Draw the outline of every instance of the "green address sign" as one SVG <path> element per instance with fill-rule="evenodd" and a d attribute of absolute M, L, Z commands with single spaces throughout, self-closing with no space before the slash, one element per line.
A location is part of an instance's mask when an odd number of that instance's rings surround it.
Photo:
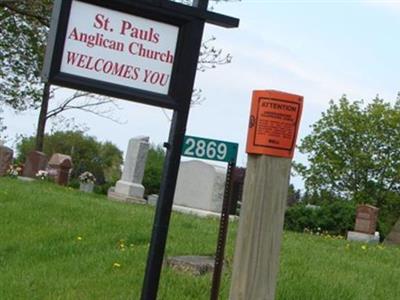
<path fill-rule="evenodd" d="M 215 140 L 200 137 L 188 136 L 184 136 L 184 142 L 182 151 L 182 155 L 190 157 L 219 161 L 228 162 L 236 162 L 237 155 L 238 151 L 238 144 L 230 142 Z"/>

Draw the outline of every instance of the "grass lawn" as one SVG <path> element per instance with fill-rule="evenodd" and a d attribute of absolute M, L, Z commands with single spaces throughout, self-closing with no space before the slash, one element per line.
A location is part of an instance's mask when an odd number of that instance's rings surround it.
<path fill-rule="evenodd" d="M 154 207 L 112 202 L 101 196 L 87 194 L 43 182 L 28 183 L 0 177 L 0 299 L 139 299 L 154 214 Z M 277 297 L 279 299 L 336 299 L 400 299 L 400 247 L 367 246 L 326 237 L 322 237 L 285 232 L 283 243 Z M 184 255 L 211 255 L 215 252 L 218 220 L 204 219 L 173 213 L 166 251 L 167 256 Z M 161 276 L 159 300 L 209 299 L 211 275 L 193 276 L 165 268 Z M 232 262 L 234 240 L 237 224 L 231 222 L 227 250 L 227 261 Z M 228 299 L 231 268 L 228 264 L 221 287 L 221 299 Z"/>

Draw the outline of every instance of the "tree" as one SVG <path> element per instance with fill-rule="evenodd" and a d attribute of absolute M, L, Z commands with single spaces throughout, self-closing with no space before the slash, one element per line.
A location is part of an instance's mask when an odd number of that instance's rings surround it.
<path fill-rule="evenodd" d="M 0 26 L 2 34 L 0 41 L 0 55 L 2 58 L 0 61 L 0 89 L 2 92 L 0 95 L 1 102 L 6 104 L 17 110 L 24 110 L 28 108 L 39 108 L 43 88 L 41 83 L 40 76 L 44 55 L 45 43 L 49 21 L 49 15 L 52 1 L 46 0 L 24 0 L 18 1 L 0 0 Z"/>
<path fill-rule="evenodd" d="M 93 137 L 85 135 L 82 131 L 71 131 L 61 132 L 60 131 L 45 136 L 44 151 L 48 157 L 55 153 L 60 153 L 72 156 L 73 168 L 71 178 L 76 179 L 79 175 L 85 171 L 89 171 L 95 175 L 98 184 L 102 184 L 106 182 L 113 182 L 119 179 L 121 174 L 120 167 L 122 163 L 122 152 L 116 146 L 109 142 L 99 142 Z M 17 144 L 18 162 L 24 162 L 28 153 L 34 149 L 35 141 L 35 137 L 24 138 Z"/>
<path fill-rule="evenodd" d="M 363 202 L 382 207 L 400 190 L 400 96 L 393 106 L 377 97 L 369 105 L 364 105 L 362 101 L 350 102 L 344 95 L 336 104 L 332 100 L 328 109 L 312 127 L 312 132 L 301 141 L 299 148 L 300 152 L 306 154 L 308 158 L 309 165 L 296 164 L 295 169 L 304 179 L 307 192 L 320 195 L 324 193 L 351 200 L 359 203 Z"/>
<path fill-rule="evenodd" d="M 2 92 L 0 96 L 0 102 L 9 106 L 18 111 L 29 109 L 40 109 L 38 120 L 35 148 L 41 151 L 43 147 L 44 134 L 47 120 L 56 116 L 70 109 L 78 109 L 88 112 L 116 121 L 110 113 L 118 106 L 109 98 L 96 96 L 85 92 L 75 92 L 69 97 L 57 103 L 53 108 L 49 109 L 49 102 L 54 96 L 55 89 L 48 84 L 43 84 L 40 77 L 44 56 L 47 35 L 49 27 L 53 0 L 24 0 L 18 1 L 0 0 L 0 28 L 2 28 L 2 38 L 0 42 L 0 54 L 3 59 L 0 62 L 0 88 Z"/>
<path fill-rule="evenodd" d="M 160 189 L 162 172 L 165 156 L 165 152 L 162 146 L 157 146 L 151 145 L 148 154 L 145 169 L 143 181 L 143 186 L 145 187 L 145 191 L 147 195 L 154 194 L 158 194 Z"/>
<path fill-rule="evenodd" d="M 289 207 L 294 205 L 300 202 L 301 198 L 301 194 L 299 189 L 296 190 L 293 184 L 290 184 L 288 188 L 287 202 L 287 206 Z"/>
<path fill-rule="evenodd" d="M 0 143 L 2 139 L 6 138 L 4 131 L 5 131 L 7 127 L 5 126 L 3 121 L 3 117 L 1 117 L 1 114 L 3 111 L 0 106 Z"/>
<path fill-rule="evenodd" d="M 29 108 L 40 109 L 38 120 L 35 149 L 42 151 L 45 129 L 47 120 L 69 109 L 79 109 L 116 121 L 109 113 L 117 108 L 111 98 L 99 97 L 86 93 L 76 92 L 70 98 L 60 102 L 57 106 L 49 111 L 49 103 L 54 93 L 49 84 L 43 84 L 40 78 L 47 35 L 49 28 L 53 0 L 22 0 L 16 1 L 0 0 L 0 28 L 2 28 L 2 37 L 0 41 L 0 55 L 2 59 L 0 63 L 0 103 L 4 103 L 18 110 L 25 110 Z M 203 71 L 208 68 L 213 68 L 217 65 L 229 63 L 232 57 L 228 54 L 223 54 L 221 50 L 216 48 L 211 44 L 216 38 L 211 38 L 204 41 L 199 61 L 199 69 Z M 193 99 L 194 103 L 200 103 L 203 99 L 200 90 L 196 88 Z M 183 0 L 178 2 L 191 3 L 192 1 Z M 98 107 L 106 105 L 105 110 Z M 213 0 L 218 3 L 223 0 Z M 90 101 L 86 98 L 90 96 Z"/>

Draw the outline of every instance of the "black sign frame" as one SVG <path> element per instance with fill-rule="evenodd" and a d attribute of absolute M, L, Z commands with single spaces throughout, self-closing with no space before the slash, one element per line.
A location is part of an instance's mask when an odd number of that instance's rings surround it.
<path fill-rule="evenodd" d="M 188 103 L 182 103 L 189 100 L 179 98 L 177 91 L 180 87 L 179 77 L 178 73 L 186 66 L 185 52 L 190 51 L 193 41 L 187 33 L 194 21 L 198 20 L 198 9 L 167 1 L 145 1 L 123 0 L 103 1 L 105 0 L 76 0 L 82 2 L 113 10 L 122 12 L 154 21 L 160 22 L 178 27 L 178 36 L 175 53 L 175 57 L 172 69 L 169 90 L 167 95 L 99 80 L 89 78 L 66 73 L 60 71 L 70 15 L 72 2 L 75 0 L 56 0 L 54 3 L 51 27 L 48 39 L 48 45 L 46 51 L 46 58 L 42 76 L 44 81 L 57 85 L 127 100 L 170 109 L 180 109 Z"/>

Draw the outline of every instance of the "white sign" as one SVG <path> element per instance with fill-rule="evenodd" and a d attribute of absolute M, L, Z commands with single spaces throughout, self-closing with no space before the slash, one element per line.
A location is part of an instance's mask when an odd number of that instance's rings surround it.
<path fill-rule="evenodd" d="M 168 94 L 179 28 L 175 26 L 143 18 L 74 0 L 72 4 L 66 35 L 61 67 L 61 72 L 129 87 L 164 94 Z"/>

